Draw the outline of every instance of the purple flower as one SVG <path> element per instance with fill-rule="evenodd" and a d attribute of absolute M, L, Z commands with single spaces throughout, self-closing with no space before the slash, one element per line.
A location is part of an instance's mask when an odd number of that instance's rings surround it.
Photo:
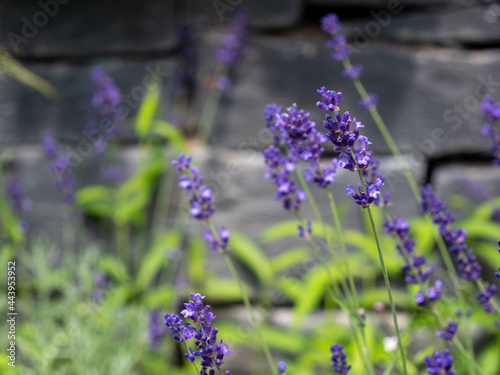
<path fill-rule="evenodd" d="M 433 218 L 434 223 L 439 224 L 439 233 L 448 244 L 449 248 L 449 252 L 455 256 L 460 271 L 460 276 L 467 280 L 475 281 L 480 277 L 481 267 L 477 261 L 471 249 L 468 249 L 465 243 L 466 231 L 460 228 L 452 228 L 451 224 L 456 220 L 447 209 L 446 203 L 438 200 L 430 185 L 421 188 L 422 198 L 421 206 L 424 213 L 429 211 Z"/>
<path fill-rule="evenodd" d="M 74 203 L 75 195 L 76 175 L 75 175 L 67 157 L 60 152 L 54 139 L 48 131 L 44 131 L 41 136 L 44 147 L 45 154 L 49 160 L 49 167 L 56 179 L 56 185 L 61 192 L 62 193 L 64 202 L 70 204 Z"/>
<path fill-rule="evenodd" d="M 92 299 L 96 302 L 101 302 L 107 289 L 108 289 L 111 283 L 111 279 L 105 274 L 98 272 L 94 275 L 94 277 L 96 284 L 96 288 L 92 293 Z"/>
<path fill-rule="evenodd" d="M 499 268 L 499 272 L 497 272 L 496 271 L 495 276 L 500 279 L 500 266 Z M 498 246 L 498 251 L 500 254 L 500 241 L 497 242 L 499 243 L 497 243 L 499 247 Z"/>
<path fill-rule="evenodd" d="M 179 170 L 187 172 L 187 174 L 180 177 L 179 182 L 179 187 L 185 190 L 188 196 L 190 196 L 190 214 L 197 219 L 202 220 L 207 220 L 214 214 L 215 208 L 212 204 L 213 200 L 212 191 L 203 185 L 203 178 L 199 174 L 199 170 L 196 166 L 192 166 L 187 169 L 191 160 L 190 156 L 185 156 L 181 153 L 176 160 L 173 161 L 174 166 Z"/>
<path fill-rule="evenodd" d="M 170 315 L 169 313 L 164 314 L 165 321 L 164 323 L 170 331 L 172 335 L 174 340 L 179 342 L 183 342 L 192 338 L 193 336 L 194 327 L 188 323 L 184 323 L 179 316 L 174 314 Z"/>
<path fill-rule="evenodd" d="M 331 161 L 331 167 L 325 165 L 321 163 L 313 162 L 309 165 L 308 169 L 305 171 L 304 176 L 306 181 L 313 181 L 317 186 L 321 188 L 325 188 L 329 186 L 334 180 L 336 176 L 336 171 L 338 167 L 338 161 L 335 157 Z"/>
<path fill-rule="evenodd" d="M 246 37 L 247 33 L 248 17 L 247 13 L 238 13 L 233 19 L 226 33 L 222 38 L 221 44 L 215 53 L 215 59 L 219 62 L 231 66 L 235 65 L 242 55 L 245 47 Z"/>
<path fill-rule="evenodd" d="M 99 67 L 95 67 L 90 74 L 90 78 L 92 86 L 92 106 L 99 111 L 102 116 L 111 120 L 115 120 L 119 118 L 122 113 L 118 108 L 122 101 L 122 96 L 120 90 L 111 77 L 106 74 L 103 69 Z"/>
<path fill-rule="evenodd" d="M 492 123 L 496 122 L 500 117 L 500 105 L 494 101 L 492 97 L 488 94 L 482 103 L 483 117 L 485 121 L 481 133 L 486 136 L 490 136 L 492 143 L 490 147 L 490 151 L 494 157 L 493 164 L 500 167 L 500 131 L 496 132 L 492 127 Z"/>
<path fill-rule="evenodd" d="M 422 307 L 426 307 L 430 304 L 435 302 L 441 297 L 442 281 L 440 280 L 436 280 L 434 286 L 427 289 L 425 295 L 422 290 L 418 291 L 415 297 L 415 301 L 418 305 Z"/>
<path fill-rule="evenodd" d="M 363 208 L 367 208 L 377 197 L 380 193 L 379 188 L 384 185 L 381 179 L 377 179 L 375 183 L 371 184 L 365 180 L 365 185 L 368 187 L 363 186 L 358 181 L 358 190 L 359 194 L 355 192 L 355 191 L 352 185 L 347 185 L 346 192 L 347 190 L 347 196 L 351 195 L 357 204 L 362 206 Z"/>
<path fill-rule="evenodd" d="M 451 369 L 453 362 L 453 358 L 450 354 L 448 349 L 445 349 L 442 354 L 438 351 L 435 351 L 432 356 L 432 358 L 427 356 L 424 359 L 427 366 L 427 370 L 428 374 L 433 375 L 455 375 L 456 371 Z"/>
<path fill-rule="evenodd" d="M 425 257 L 417 254 L 414 250 L 415 246 L 415 241 L 409 236 L 409 225 L 405 219 L 401 218 L 394 218 L 384 223 L 384 227 L 385 231 L 393 236 L 398 238 L 400 242 L 396 247 L 401 255 L 407 254 L 411 263 L 407 262 L 402 266 L 401 270 L 406 273 L 405 280 L 408 283 L 414 284 L 425 283 L 431 274 L 433 269 L 432 267 L 423 268 L 426 262 Z M 418 296 L 418 301 L 422 301 L 423 293 Z"/>
<path fill-rule="evenodd" d="M 166 330 L 165 326 L 161 322 L 161 316 L 159 311 L 154 310 L 149 313 L 149 328 L 147 332 L 147 336 L 151 346 L 152 350 L 158 350 L 161 346 L 162 341 L 161 340 L 166 334 Z"/>
<path fill-rule="evenodd" d="M 225 228 L 222 225 L 219 229 L 218 237 L 219 235 L 219 240 L 214 237 L 210 229 L 206 229 L 204 235 L 204 239 L 209 245 L 212 250 L 221 252 L 227 250 L 227 246 L 230 235 L 230 231 Z"/>
<path fill-rule="evenodd" d="M 173 160 L 172 163 L 176 169 L 182 172 L 183 172 L 189 169 L 192 158 L 191 156 L 185 156 L 183 152 L 178 155 L 178 158 Z"/>
<path fill-rule="evenodd" d="M 325 32 L 331 35 L 334 35 L 338 33 L 342 28 L 343 27 L 339 20 L 339 18 L 336 13 L 331 13 L 322 17 L 320 21 L 321 25 L 321 29 Z"/>
<path fill-rule="evenodd" d="M 109 166 L 104 170 L 103 174 L 105 178 L 111 182 L 116 183 L 123 182 L 126 178 L 126 173 L 123 168 L 122 168 L 118 166 Z"/>
<path fill-rule="evenodd" d="M 342 71 L 342 75 L 347 78 L 352 79 L 360 78 L 359 77 L 363 70 L 363 66 L 361 65 L 354 65 L 349 68 Z"/>
<path fill-rule="evenodd" d="M 378 97 L 377 95 L 372 93 L 368 93 L 368 97 L 364 99 L 361 99 L 358 104 L 361 109 L 365 110 L 369 110 L 376 107 L 376 106 L 378 102 Z"/>
<path fill-rule="evenodd" d="M 286 372 L 287 367 L 286 363 L 283 361 L 279 361 L 277 367 L 278 372 L 282 375 L 285 375 L 285 370 Z"/>
<path fill-rule="evenodd" d="M 6 179 L 5 184 L 7 199 L 12 210 L 15 213 L 20 216 L 20 223 L 21 228 L 24 233 L 28 232 L 30 226 L 29 222 L 23 219 L 24 214 L 32 210 L 33 206 L 33 202 L 30 198 L 26 197 L 25 192 L 23 187 L 16 177 L 11 176 Z"/>
<path fill-rule="evenodd" d="M 491 216 L 491 220 L 496 222 L 499 223 L 500 223 L 500 208 L 498 208 L 493 211 Z"/>
<path fill-rule="evenodd" d="M 41 133 L 41 136 L 44 148 L 45 155 L 49 158 L 54 158 L 57 156 L 59 151 L 56 143 L 50 131 L 46 130 Z"/>
<path fill-rule="evenodd" d="M 223 344 L 223 340 L 217 341 L 218 328 L 212 328 L 212 323 L 215 317 L 210 311 L 210 306 L 204 306 L 202 299 L 206 297 L 199 294 L 190 293 L 191 300 L 184 304 L 185 309 L 180 312 L 187 319 L 192 320 L 194 324 L 198 324 L 198 328 L 188 323 L 184 323 L 180 317 L 176 315 L 165 314 L 165 324 L 171 330 L 174 340 L 181 342 L 195 338 L 195 350 L 190 349 L 185 353 L 185 357 L 191 362 L 195 362 L 196 358 L 200 358 L 200 364 L 202 367 L 200 374 L 207 374 L 207 370 L 210 369 L 208 374 L 214 374 L 214 368 L 220 366 L 223 362 L 224 357 L 231 353 L 227 345 Z M 230 372 L 226 371 L 226 375 Z"/>
<path fill-rule="evenodd" d="M 339 112 L 339 105 L 342 98 L 342 93 L 330 90 L 326 90 L 324 86 L 317 90 L 318 93 L 322 95 L 322 102 L 318 101 L 316 105 L 320 109 L 331 112 Z"/>
<path fill-rule="evenodd" d="M 346 39 L 344 34 L 340 33 L 342 26 L 337 15 L 334 13 L 326 15 L 320 20 L 321 24 L 321 29 L 331 36 L 331 38 L 326 45 L 332 50 L 330 56 L 335 60 L 340 61 L 349 56 L 350 52 L 350 47 L 346 43 Z"/>
<path fill-rule="evenodd" d="M 344 351 L 344 347 L 338 344 L 334 344 L 329 348 L 332 354 L 331 359 L 333 367 L 335 372 L 342 375 L 346 375 L 349 371 L 351 369 L 351 365 L 348 365 L 346 357 L 346 353 Z"/>
<path fill-rule="evenodd" d="M 264 111 L 264 120 L 266 124 L 266 125 L 271 131 L 276 132 L 281 132 L 281 129 L 278 128 L 276 124 L 276 116 L 282 113 L 283 108 L 275 103 L 272 103 L 267 105 L 265 110 Z"/>
<path fill-rule="evenodd" d="M 488 123 L 490 123 L 500 119 L 500 105 L 494 101 L 492 96 L 488 93 L 482 103 L 483 119 Z"/>
<path fill-rule="evenodd" d="M 24 188 L 16 177 L 11 176 L 6 179 L 6 191 L 8 200 L 10 206 L 14 212 L 19 213 L 30 211 L 33 207 L 33 203 L 31 199 L 26 197 L 25 194 Z"/>
<path fill-rule="evenodd" d="M 367 146 L 372 143 L 366 137 L 360 135 L 359 130 L 364 126 L 355 119 L 351 119 L 349 112 L 345 112 L 341 115 L 338 105 L 342 97 L 340 93 L 328 90 L 323 87 L 317 91 L 323 96 L 322 102 L 317 103 L 318 107 L 331 113 L 325 115 L 325 119 L 322 124 L 329 132 L 326 136 L 334 145 L 334 151 L 339 152 L 339 166 L 348 170 L 355 171 L 359 168 L 361 170 L 368 168 L 371 160 L 371 153 L 366 150 Z"/>
<path fill-rule="evenodd" d="M 492 284 L 488 285 L 486 285 L 484 290 L 480 290 L 475 296 L 476 300 L 483 305 L 484 305 L 484 310 L 486 313 L 490 313 L 494 312 L 493 301 L 494 294 L 495 294 L 497 289 L 496 285 Z"/>
<path fill-rule="evenodd" d="M 458 322 L 454 321 L 448 321 L 448 323 L 445 327 L 444 326 L 442 331 L 437 331 L 436 336 L 448 341 L 453 340 L 457 332 L 458 328 Z"/>
<path fill-rule="evenodd" d="M 298 233 L 299 237 L 304 238 L 308 240 L 310 240 L 312 235 L 312 225 L 310 220 L 308 220 L 305 229 L 303 225 L 298 225 Z"/>

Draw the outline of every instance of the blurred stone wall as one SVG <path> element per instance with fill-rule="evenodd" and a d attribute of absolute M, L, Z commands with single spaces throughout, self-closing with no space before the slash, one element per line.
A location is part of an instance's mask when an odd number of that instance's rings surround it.
<path fill-rule="evenodd" d="M 51 129 L 59 141 L 74 149 L 83 138 L 82 130 L 90 107 L 89 71 L 96 65 L 102 66 L 122 89 L 132 117 L 145 93 L 145 79 L 154 71 L 164 79 L 164 111 L 168 119 L 181 47 L 177 28 L 189 24 L 195 31 L 196 73 L 188 119 L 194 124 L 206 94 L 206 78 L 214 69 L 213 53 L 232 14 L 245 9 L 251 14 L 251 27 L 247 51 L 242 61 L 232 72 L 233 87 L 223 96 L 209 148 L 200 148 L 196 153 L 204 162 L 203 171 L 216 195 L 217 214 L 216 222 L 244 232 L 255 238 L 262 229 L 277 221 L 292 218 L 274 200 L 274 185 L 263 179 L 264 169 L 260 153 L 270 141 L 261 117 L 265 104 L 275 102 L 286 107 L 294 103 L 311 112 L 312 119 L 321 124 L 322 112 L 314 108 L 319 95 L 315 92 L 321 85 L 344 93 L 342 110 L 348 110 L 366 125 L 365 129 L 384 171 L 390 174 L 390 187 L 394 194 L 394 214 L 409 216 L 418 211 L 408 187 L 398 173 L 397 165 L 369 115 L 357 109 L 358 96 L 350 82 L 342 77 L 340 64 L 328 58 L 325 35 L 319 28 L 319 17 L 333 10 L 340 15 L 355 51 L 351 61 L 365 65 L 362 80 L 369 91 L 380 95 L 379 109 L 399 147 L 407 158 L 420 183 L 433 182 L 442 196 L 459 191 L 470 193 L 470 180 L 486 183 L 494 193 L 499 193 L 500 170 L 492 167 L 488 139 L 479 134 L 482 124 L 480 102 L 487 91 L 500 101 L 500 4 L 496 1 L 450 0 L 250 0 L 109 1 L 45 0 L 36 1 L 4 0 L 0 6 L 0 45 L 12 53 L 22 64 L 54 85 L 60 95 L 55 99 L 49 99 L 30 88 L 8 79 L 0 83 L 0 138 L 2 144 L 7 144 L 13 159 L 12 168 L 20 176 L 35 204 L 31 217 L 36 229 L 43 232 L 58 230 L 66 214 L 43 157 L 38 135 L 44 129 Z M 346 182 L 355 180 L 347 173 L 339 173 L 336 195 L 346 208 L 346 227 L 359 225 L 359 210 L 344 199 Z M 122 153 L 132 166 L 139 161 L 134 139 L 128 139 Z M 93 181 L 92 156 L 82 158 L 82 184 Z"/>

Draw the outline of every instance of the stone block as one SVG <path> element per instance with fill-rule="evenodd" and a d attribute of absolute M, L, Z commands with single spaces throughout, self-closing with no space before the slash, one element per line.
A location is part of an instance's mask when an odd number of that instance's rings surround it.
<path fill-rule="evenodd" d="M 0 44 L 19 57 L 51 58 L 84 57 L 99 54 L 113 54 L 122 53 L 133 55 L 146 52 L 163 53 L 170 51 L 176 45 L 176 34 L 175 30 L 177 18 L 173 0 L 158 2 L 149 2 L 139 3 L 132 1 L 87 1 L 83 2 L 64 0 L 16 1 L 10 0 L 2 3 L 0 21 Z"/>

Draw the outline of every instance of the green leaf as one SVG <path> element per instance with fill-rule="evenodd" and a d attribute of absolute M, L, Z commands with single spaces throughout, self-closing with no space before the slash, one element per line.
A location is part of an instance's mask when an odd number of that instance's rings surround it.
<path fill-rule="evenodd" d="M 136 281 L 136 285 L 140 290 L 144 290 L 150 286 L 152 280 L 158 273 L 162 267 L 166 266 L 168 261 L 167 254 L 174 248 L 178 247 L 180 244 L 181 236 L 178 230 L 171 229 L 166 233 L 156 239 L 152 247 L 143 258 L 139 267 Z"/>
<path fill-rule="evenodd" d="M 114 189 L 100 185 L 91 185 L 78 190 L 76 194 L 76 204 L 84 209 L 88 214 L 103 217 L 110 217 L 113 215 L 114 207 Z"/>
<path fill-rule="evenodd" d="M 288 221 L 283 221 L 273 225 L 269 226 L 260 233 L 260 237 L 263 242 L 267 243 L 272 242 L 283 239 L 290 238 L 298 238 L 298 228 L 299 222 L 296 220 L 290 220 Z M 325 234 L 322 227 L 331 232 L 334 239 L 337 232 L 330 226 L 316 221 L 312 221 L 313 237 L 319 237 L 324 238 Z"/>
<path fill-rule="evenodd" d="M 118 188 L 115 198 L 116 204 L 114 215 L 114 220 L 119 224 L 124 224 L 133 221 L 137 223 L 144 222 L 145 218 L 145 210 L 150 201 L 153 194 L 153 188 L 162 171 L 163 173 L 164 161 L 161 157 L 155 156 L 145 162 L 141 168 Z"/>
<path fill-rule="evenodd" d="M 152 126 L 152 132 L 162 137 L 170 143 L 175 148 L 177 152 L 186 151 L 187 149 L 187 143 L 185 138 L 181 131 L 180 131 L 173 125 L 165 121 L 161 120 L 154 120 Z"/>
<path fill-rule="evenodd" d="M 239 288 L 237 284 L 231 279 L 225 279 L 217 278 L 214 276 L 207 278 L 204 290 L 204 294 L 208 296 L 212 299 L 225 302 L 239 302 L 243 299 Z M 248 294 L 248 286 L 244 286 L 244 287 Z"/>
<path fill-rule="evenodd" d="M 308 258 L 310 254 L 310 250 L 305 247 L 295 248 L 289 249 L 283 252 L 272 259 L 271 260 L 271 267 L 275 273 L 280 272 L 299 264 L 303 262 Z"/>
<path fill-rule="evenodd" d="M 201 285 L 203 281 L 205 276 L 206 266 L 206 260 L 207 256 L 206 251 L 206 246 L 203 240 L 197 237 L 193 237 L 189 239 L 187 250 L 187 271 L 190 284 L 197 287 Z"/>
<path fill-rule="evenodd" d="M 110 276 L 120 282 L 126 282 L 130 279 L 126 268 L 124 264 L 112 256 L 101 256 L 98 262 L 99 267 L 105 274 Z"/>
<path fill-rule="evenodd" d="M 413 218 L 408 220 L 410 226 L 412 237 L 416 239 L 416 247 L 420 253 L 424 254 L 430 254 L 433 249 L 435 242 L 435 237 L 434 233 L 437 229 L 424 218 L 426 217 L 419 217 L 417 218 Z"/>
<path fill-rule="evenodd" d="M 306 280 L 301 286 L 300 293 L 295 301 L 294 312 L 295 313 L 294 320 L 294 326 L 299 327 L 302 323 L 305 317 L 315 310 L 321 301 L 324 291 L 325 284 L 327 281 L 327 277 L 322 267 L 318 266 L 310 270 Z"/>
<path fill-rule="evenodd" d="M 144 296 L 144 302 L 148 307 L 155 308 L 162 308 L 162 309 L 166 306 L 172 306 L 177 295 L 172 285 L 161 285 L 156 288 L 152 289 L 148 289 L 147 293 Z"/>
<path fill-rule="evenodd" d="M 285 353 L 293 354 L 297 354 L 303 351 L 306 345 L 307 345 L 307 341 L 304 336 L 294 331 L 285 328 L 281 328 L 268 326 L 264 326 L 260 328 L 264 339 L 268 344 L 271 348 L 279 350 Z"/>
<path fill-rule="evenodd" d="M 477 238 L 486 239 L 497 242 L 499 238 L 500 228 L 500 224 L 487 221 L 475 220 L 469 219 L 463 221 L 457 222 L 457 226 L 463 227 L 467 232 L 468 236 Z"/>
<path fill-rule="evenodd" d="M 480 358 L 479 356 L 478 362 L 479 366 L 483 369 L 485 374 L 498 374 L 500 369 L 500 355 L 499 357 L 500 349 L 500 340 L 497 339 L 496 342 L 491 342 L 490 345 L 485 346 L 485 348 L 482 352 Z"/>
<path fill-rule="evenodd" d="M 230 246 L 231 252 L 235 258 L 253 272 L 264 286 L 270 286 L 274 278 L 274 274 L 269 260 L 260 247 L 248 237 L 239 232 L 233 232 L 231 233 Z"/>
<path fill-rule="evenodd" d="M 290 220 L 288 221 L 283 221 L 272 225 L 267 227 L 260 233 L 260 237 L 263 242 L 267 243 L 276 241 L 281 239 L 293 237 L 297 237 L 297 220 Z"/>
<path fill-rule="evenodd" d="M 136 123 L 136 131 L 140 138 L 143 138 L 150 134 L 151 129 L 153 122 L 153 120 L 157 110 L 160 97 L 160 85 L 157 84 L 153 86 L 148 86 L 147 94 L 144 99 L 139 108 Z"/>

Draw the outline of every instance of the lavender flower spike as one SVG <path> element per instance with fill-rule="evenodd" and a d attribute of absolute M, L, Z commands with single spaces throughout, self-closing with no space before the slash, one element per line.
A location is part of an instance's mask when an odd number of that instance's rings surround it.
<path fill-rule="evenodd" d="M 283 361 L 279 361 L 277 367 L 278 372 L 282 375 L 285 375 L 285 370 L 286 372 L 287 367 L 286 363 Z"/>
<path fill-rule="evenodd" d="M 195 338 L 195 350 L 189 348 L 185 355 L 189 362 L 194 362 L 199 357 L 202 368 L 199 375 L 211 375 L 215 373 L 214 368 L 222 365 L 224 357 L 231 353 L 230 352 L 227 345 L 223 344 L 223 340 L 217 341 L 218 328 L 212 328 L 212 323 L 216 316 L 210 310 L 210 306 L 204 306 L 202 301 L 205 297 L 197 293 L 190 293 L 191 300 L 184 304 L 185 309 L 180 312 L 187 319 L 192 320 L 194 324 L 198 324 L 198 328 L 188 323 L 184 323 L 180 317 L 176 315 L 165 314 L 165 323 L 173 335 L 174 340 L 181 342 Z M 226 371 L 226 375 L 230 375 L 229 371 Z"/>
<path fill-rule="evenodd" d="M 190 204 L 191 206 L 189 212 L 194 218 L 201 220 L 207 220 L 215 213 L 215 208 L 212 204 L 213 200 L 212 191 L 203 184 L 203 177 L 199 176 L 199 169 L 195 166 L 190 166 L 192 158 L 181 153 L 172 163 L 179 171 L 187 173 L 180 177 L 179 183 L 179 187 L 185 190 L 187 195 L 190 196 Z"/>
<path fill-rule="evenodd" d="M 449 350 L 445 349 L 442 353 L 442 355 L 439 351 L 435 351 L 431 357 L 425 357 L 424 359 L 427 366 L 427 370 L 428 374 L 433 375 L 455 375 L 456 371 L 451 369 L 453 362 L 453 358 L 454 357 L 450 356 Z"/>
<path fill-rule="evenodd" d="M 330 349 L 332 356 L 331 358 L 333 367 L 335 372 L 342 375 L 346 375 L 348 373 L 352 366 L 347 363 L 346 353 L 344 351 L 344 346 L 337 344 L 335 344 L 330 347 Z"/>

